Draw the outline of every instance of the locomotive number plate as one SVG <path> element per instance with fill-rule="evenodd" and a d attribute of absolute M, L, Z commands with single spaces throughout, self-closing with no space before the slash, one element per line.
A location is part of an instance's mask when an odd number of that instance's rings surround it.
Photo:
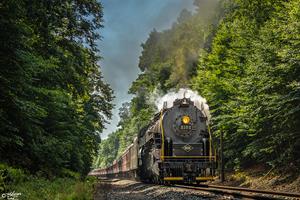
<path fill-rule="evenodd" d="M 180 129 L 183 130 L 191 130 L 192 128 L 192 126 L 190 125 L 180 125 Z"/>

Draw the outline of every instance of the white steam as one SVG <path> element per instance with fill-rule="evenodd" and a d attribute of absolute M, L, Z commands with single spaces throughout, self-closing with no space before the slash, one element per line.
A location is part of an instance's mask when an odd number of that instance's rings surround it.
<path fill-rule="evenodd" d="M 173 102 L 177 99 L 181 99 L 185 97 L 188 98 L 190 98 L 194 103 L 194 105 L 202 111 L 203 111 L 206 116 L 210 119 L 210 116 L 209 107 L 205 98 L 201 97 L 196 91 L 193 91 L 189 89 L 184 88 L 180 88 L 178 92 L 169 92 L 163 96 L 161 97 L 156 98 L 155 103 L 156 107 L 157 105 L 158 110 L 161 110 L 163 107 L 164 102 L 167 102 L 167 108 L 169 108 L 173 106 Z"/>

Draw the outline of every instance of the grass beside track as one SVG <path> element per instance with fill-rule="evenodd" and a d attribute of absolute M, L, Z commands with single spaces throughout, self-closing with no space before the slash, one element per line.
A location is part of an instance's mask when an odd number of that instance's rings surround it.
<path fill-rule="evenodd" d="M 88 181 L 81 181 L 69 178 L 57 178 L 51 181 L 43 178 L 30 178 L 32 179 L 20 183 L 16 185 L 12 185 L 9 192 L 21 193 L 18 199 L 23 200 L 39 200 L 43 199 L 48 200 L 88 200 L 93 199 L 93 189 L 92 182 L 87 180 Z"/>
<path fill-rule="evenodd" d="M 58 178 L 60 177 L 48 179 L 38 175 L 32 175 L 25 173 L 22 169 L 17 169 L 0 164 L 0 199 L 28 200 L 89 200 L 93 199 L 93 186 L 96 181 L 96 177 L 89 177 L 83 180 L 82 180 L 78 174 L 72 172 L 68 172 L 68 176 L 62 178 Z"/>

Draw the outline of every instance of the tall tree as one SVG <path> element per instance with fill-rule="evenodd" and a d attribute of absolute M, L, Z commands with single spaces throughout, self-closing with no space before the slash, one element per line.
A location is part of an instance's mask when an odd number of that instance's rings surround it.
<path fill-rule="evenodd" d="M 34 172 L 40 170 L 49 176 L 59 174 L 65 169 L 69 169 L 83 173 L 88 171 L 98 143 L 100 139 L 99 134 L 103 129 L 106 117 L 110 117 L 112 105 L 112 91 L 109 86 L 103 82 L 101 72 L 97 63 L 99 59 L 96 42 L 99 38 L 98 29 L 102 27 L 102 5 L 96 1 L 33 1 L 23 0 L 19 1 L 11 0 L 0 3 L 0 25 L 1 29 L 0 62 L 1 67 L 0 72 L 0 119 L 1 129 L 0 158 L 2 162 L 24 167 Z"/>
<path fill-rule="evenodd" d="M 267 163 L 267 166 L 279 167 L 286 166 L 296 166 L 299 162 L 299 153 L 298 149 L 299 139 L 299 88 L 297 84 L 299 80 L 299 50 L 299 36 L 299 26 L 297 22 L 299 18 L 299 2 L 291 0 L 284 2 L 277 0 L 256 1 L 240 0 L 227 1 L 227 7 L 224 18 L 217 31 L 212 44 L 211 50 L 200 54 L 200 59 L 198 67 L 198 73 L 193 82 L 193 87 L 202 93 L 208 99 L 212 109 L 214 128 L 217 134 L 221 131 L 225 133 L 226 140 L 226 156 L 231 166 L 239 167 L 251 163 Z"/>

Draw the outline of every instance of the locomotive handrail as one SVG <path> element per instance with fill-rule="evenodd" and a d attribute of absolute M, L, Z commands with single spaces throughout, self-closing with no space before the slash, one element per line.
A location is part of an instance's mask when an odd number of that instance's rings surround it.
<path fill-rule="evenodd" d="M 160 120 L 161 134 L 162 139 L 161 152 L 161 157 L 160 155 L 162 162 L 164 159 L 164 132 L 162 122 L 163 110 L 162 108 L 160 116 Z"/>
<path fill-rule="evenodd" d="M 208 128 L 209 136 L 209 156 L 212 156 L 212 138 L 209 124 L 207 124 Z"/>
<path fill-rule="evenodd" d="M 165 158 L 202 158 L 215 159 L 216 156 L 162 156 Z"/>

